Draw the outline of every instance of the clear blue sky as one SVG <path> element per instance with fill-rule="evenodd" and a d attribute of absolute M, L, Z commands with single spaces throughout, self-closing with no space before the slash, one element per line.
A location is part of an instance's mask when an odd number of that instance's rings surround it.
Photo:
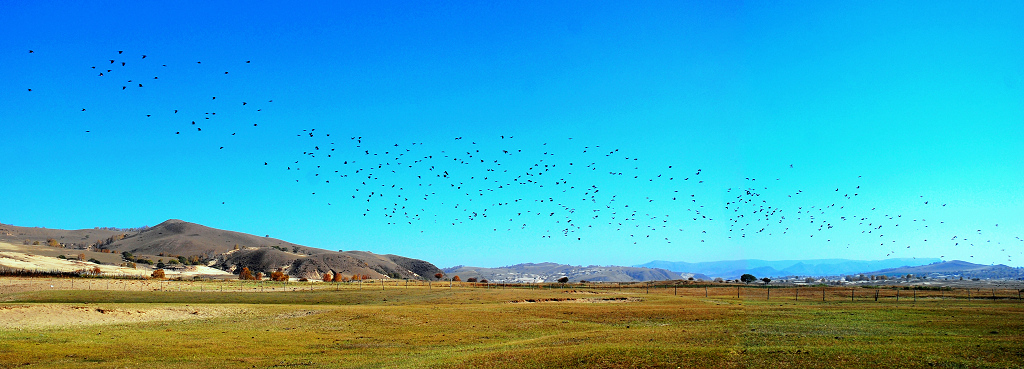
<path fill-rule="evenodd" d="M 498 266 L 526 262 L 633 265 L 653 260 L 704 261 L 749 258 L 769 259 L 931 257 L 1024 266 L 1024 24 L 1021 2 L 642 2 L 505 2 L 494 4 L 375 2 L 272 3 L 268 2 L 69 2 L 0 1 L 0 60 L 6 72 L 0 86 L 0 156 L 5 174 L 0 184 L 0 222 L 22 226 L 72 228 L 151 226 L 172 218 L 329 249 L 362 250 L 421 258 L 442 265 Z"/>

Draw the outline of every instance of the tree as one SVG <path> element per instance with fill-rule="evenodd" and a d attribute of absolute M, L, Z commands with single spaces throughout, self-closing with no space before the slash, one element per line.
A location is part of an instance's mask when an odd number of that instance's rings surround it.
<path fill-rule="evenodd" d="M 749 283 L 754 281 L 758 279 L 754 276 L 750 274 L 743 274 L 740 279 L 741 281 L 745 283 Z"/>
<path fill-rule="evenodd" d="M 254 279 L 262 281 L 264 276 L 262 272 L 256 272 L 254 275 Z"/>
<path fill-rule="evenodd" d="M 323 282 L 332 282 L 334 278 L 333 279 L 333 275 L 329 272 L 323 274 L 323 279 L 322 277 Z"/>
<path fill-rule="evenodd" d="M 461 281 L 461 278 L 457 275 L 455 275 L 452 279 L 453 282 L 457 281 Z"/>
<path fill-rule="evenodd" d="M 52 238 L 48 238 L 50 239 L 47 239 L 47 245 L 53 247 L 59 247 L 60 245 L 58 241 Z"/>
<path fill-rule="evenodd" d="M 165 278 L 165 273 L 163 269 L 158 269 L 154 271 L 151 276 L 154 278 L 161 279 Z"/>
<path fill-rule="evenodd" d="M 485 284 L 487 284 L 490 282 L 486 279 L 483 279 L 478 282 Z"/>
<path fill-rule="evenodd" d="M 333 276 L 333 281 L 336 282 L 342 282 L 344 279 L 343 275 L 340 273 L 335 272 Z"/>
<path fill-rule="evenodd" d="M 83 254 L 79 254 L 77 258 L 81 261 L 85 261 L 86 259 L 84 252 Z"/>
<path fill-rule="evenodd" d="M 122 256 L 125 260 L 130 261 L 134 261 L 134 257 L 132 253 L 127 251 L 123 251 L 125 252 L 122 252 Z"/>
<path fill-rule="evenodd" d="M 767 277 L 763 277 L 765 278 L 761 278 L 761 281 L 766 285 L 770 283 L 771 279 Z"/>
<path fill-rule="evenodd" d="M 289 277 L 289 276 L 283 273 L 283 269 L 282 268 L 278 268 L 275 272 L 271 273 L 271 280 L 274 281 L 288 281 Z"/>
<path fill-rule="evenodd" d="M 565 276 L 563 276 L 557 280 L 558 282 L 563 284 L 568 282 L 569 280 L 569 278 Z"/>
<path fill-rule="evenodd" d="M 434 274 L 434 277 L 439 280 L 444 276 L 444 273 L 439 272 L 439 273 Z"/>
<path fill-rule="evenodd" d="M 254 279 L 252 273 L 248 267 L 244 267 L 240 273 L 239 275 L 239 279 L 242 280 L 250 280 Z"/>
<path fill-rule="evenodd" d="M 467 283 L 468 282 L 474 283 L 478 281 L 479 280 L 475 277 L 471 277 L 467 279 Z"/>

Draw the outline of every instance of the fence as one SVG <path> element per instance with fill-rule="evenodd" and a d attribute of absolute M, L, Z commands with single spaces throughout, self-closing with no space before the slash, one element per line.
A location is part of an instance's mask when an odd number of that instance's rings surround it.
<path fill-rule="evenodd" d="M 184 280 L 161 280 L 111 276 L 87 277 L 65 274 L 49 274 L 43 276 L 27 277 L 6 275 L 0 278 L 0 294 L 5 293 L 48 290 L 162 291 L 167 292 L 255 292 L 259 293 L 313 291 L 387 290 L 416 288 L 430 290 L 439 289 L 570 290 L 597 292 L 617 292 L 635 294 L 670 295 L 680 297 L 730 299 L 757 301 L 801 301 L 838 302 L 849 301 L 906 302 L 956 300 L 1012 301 L 1021 302 L 1024 290 L 1009 288 L 968 288 L 905 286 L 844 287 L 840 286 L 764 286 L 712 284 L 588 283 L 584 284 L 538 283 L 489 283 L 380 279 L 341 282 L 279 281 L 263 281 L 228 279 Z"/>

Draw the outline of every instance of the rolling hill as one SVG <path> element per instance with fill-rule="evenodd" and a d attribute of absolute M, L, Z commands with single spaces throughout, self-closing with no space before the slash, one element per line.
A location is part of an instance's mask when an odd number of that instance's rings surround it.
<path fill-rule="evenodd" d="M 108 250 L 114 254 L 129 252 L 136 258 L 158 261 L 192 257 L 206 265 L 237 274 L 246 267 L 255 272 L 267 274 L 281 268 L 285 273 L 297 278 L 320 279 L 324 273 L 340 273 L 344 276 L 365 275 L 371 278 L 396 278 L 425 279 L 441 271 L 437 267 L 426 261 L 394 255 L 381 255 L 363 251 L 332 251 L 300 245 L 272 238 L 213 228 L 180 220 L 172 219 L 151 227 L 140 230 L 107 230 L 101 229 L 71 230 L 19 227 L 0 224 L 0 240 L 17 243 L 40 241 L 44 244 L 48 238 L 58 239 L 63 248 L 86 250 Z"/>

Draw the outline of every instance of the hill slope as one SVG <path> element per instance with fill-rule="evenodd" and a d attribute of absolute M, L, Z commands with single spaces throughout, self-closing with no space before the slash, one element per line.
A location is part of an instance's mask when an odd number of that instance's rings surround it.
<path fill-rule="evenodd" d="M 128 252 L 136 256 L 156 260 L 171 260 L 181 256 L 187 258 L 194 256 L 204 264 L 237 274 L 243 267 L 267 275 L 275 270 L 282 269 L 289 275 L 300 278 L 320 279 L 324 273 L 338 273 L 350 278 L 354 275 L 365 275 L 371 278 L 400 278 L 421 279 L 439 272 L 439 268 L 426 261 L 394 255 L 380 255 L 363 251 L 338 252 L 304 246 L 277 239 L 218 229 L 180 220 L 172 219 L 141 231 L 127 233 L 123 231 L 95 229 L 70 231 L 55 229 L 19 227 L 0 225 L 0 237 L 20 242 L 38 240 L 45 242 L 46 238 L 66 239 L 86 248 L 102 247 L 115 253 Z M 83 242 L 92 240 L 110 241 L 99 245 Z"/>

